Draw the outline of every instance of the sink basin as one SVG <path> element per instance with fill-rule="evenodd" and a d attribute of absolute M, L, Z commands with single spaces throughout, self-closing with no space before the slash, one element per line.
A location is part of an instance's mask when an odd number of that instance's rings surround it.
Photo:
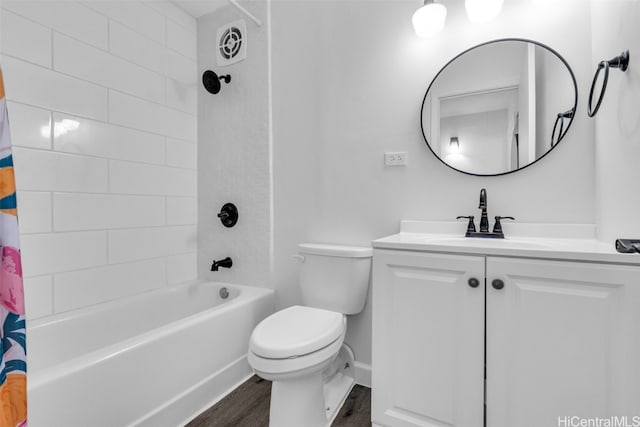
<path fill-rule="evenodd" d="M 511 249 L 547 249 L 551 246 L 540 243 L 527 240 L 504 238 L 505 239 L 483 238 L 451 237 L 445 237 L 441 238 L 429 238 L 425 240 L 425 243 L 436 245 L 466 247 L 483 247 Z"/>

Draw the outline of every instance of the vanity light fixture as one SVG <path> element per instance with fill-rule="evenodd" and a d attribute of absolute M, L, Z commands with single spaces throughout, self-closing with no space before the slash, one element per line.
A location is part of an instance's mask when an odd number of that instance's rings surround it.
<path fill-rule="evenodd" d="M 415 31 L 418 36 L 424 38 L 432 37 L 438 33 L 444 28 L 447 11 L 446 7 L 440 3 L 436 3 L 435 0 L 424 0 L 424 5 L 414 12 L 412 18 L 412 22 Z"/>
<path fill-rule="evenodd" d="M 451 137 L 449 143 L 449 148 L 451 152 L 455 152 L 455 153 L 459 152 L 460 148 L 459 139 L 456 135 L 455 137 Z"/>
<path fill-rule="evenodd" d="M 500 13 L 503 4 L 503 0 L 465 0 L 465 7 L 469 21 L 478 23 L 487 22 L 496 17 Z"/>

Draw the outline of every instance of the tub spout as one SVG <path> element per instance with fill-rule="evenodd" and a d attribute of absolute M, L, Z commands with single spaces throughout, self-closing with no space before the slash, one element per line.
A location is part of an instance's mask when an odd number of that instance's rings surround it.
<path fill-rule="evenodd" d="M 232 266 L 232 259 L 229 257 L 227 257 L 223 259 L 218 261 L 214 260 L 211 267 L 211 271 L 218 271 L 220 267 L 227 268 L 233 267 Z"/>

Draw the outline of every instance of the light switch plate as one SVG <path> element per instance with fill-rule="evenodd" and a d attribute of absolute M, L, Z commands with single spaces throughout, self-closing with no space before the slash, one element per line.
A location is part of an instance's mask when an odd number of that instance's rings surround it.
<path fill-rule="evenodd" d="M 385 152 L 385 166 L 407 166 L 407 152 Z"/>

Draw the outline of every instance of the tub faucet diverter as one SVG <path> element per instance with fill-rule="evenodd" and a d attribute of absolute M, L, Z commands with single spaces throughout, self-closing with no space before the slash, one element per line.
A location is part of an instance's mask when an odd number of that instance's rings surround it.
<path fill-rule="evenodd" d="M 486 189 L 480 189 L 480 199 L 478 208 L 481 209 L 481 217 L 479 227 L 479 231 L 476 231 L 474 220 L 474 216 L 458 216 L 457 219 L 463 218 L 468 219 L 468 223 L 465 237 L 471 237 L 496 238 L 505 238 L 500 220 L 503 219 L 509 219 L 513 220 L 516 218 L 509 216 L 496 216 L 494 227 L 492 232 L 489 231 L 489 223 L 487 211 L 487 196 Z"/>
<path fill-rule="evenodd" d="M 211 267 L 211 271 L 218 271 L 220 267 L 227 268 L 233 267 L 232 266 L 232 260 L 230 257 L 226 257 L 226 258 L 219 260 L 218 261 L 214 260 Z"/>

